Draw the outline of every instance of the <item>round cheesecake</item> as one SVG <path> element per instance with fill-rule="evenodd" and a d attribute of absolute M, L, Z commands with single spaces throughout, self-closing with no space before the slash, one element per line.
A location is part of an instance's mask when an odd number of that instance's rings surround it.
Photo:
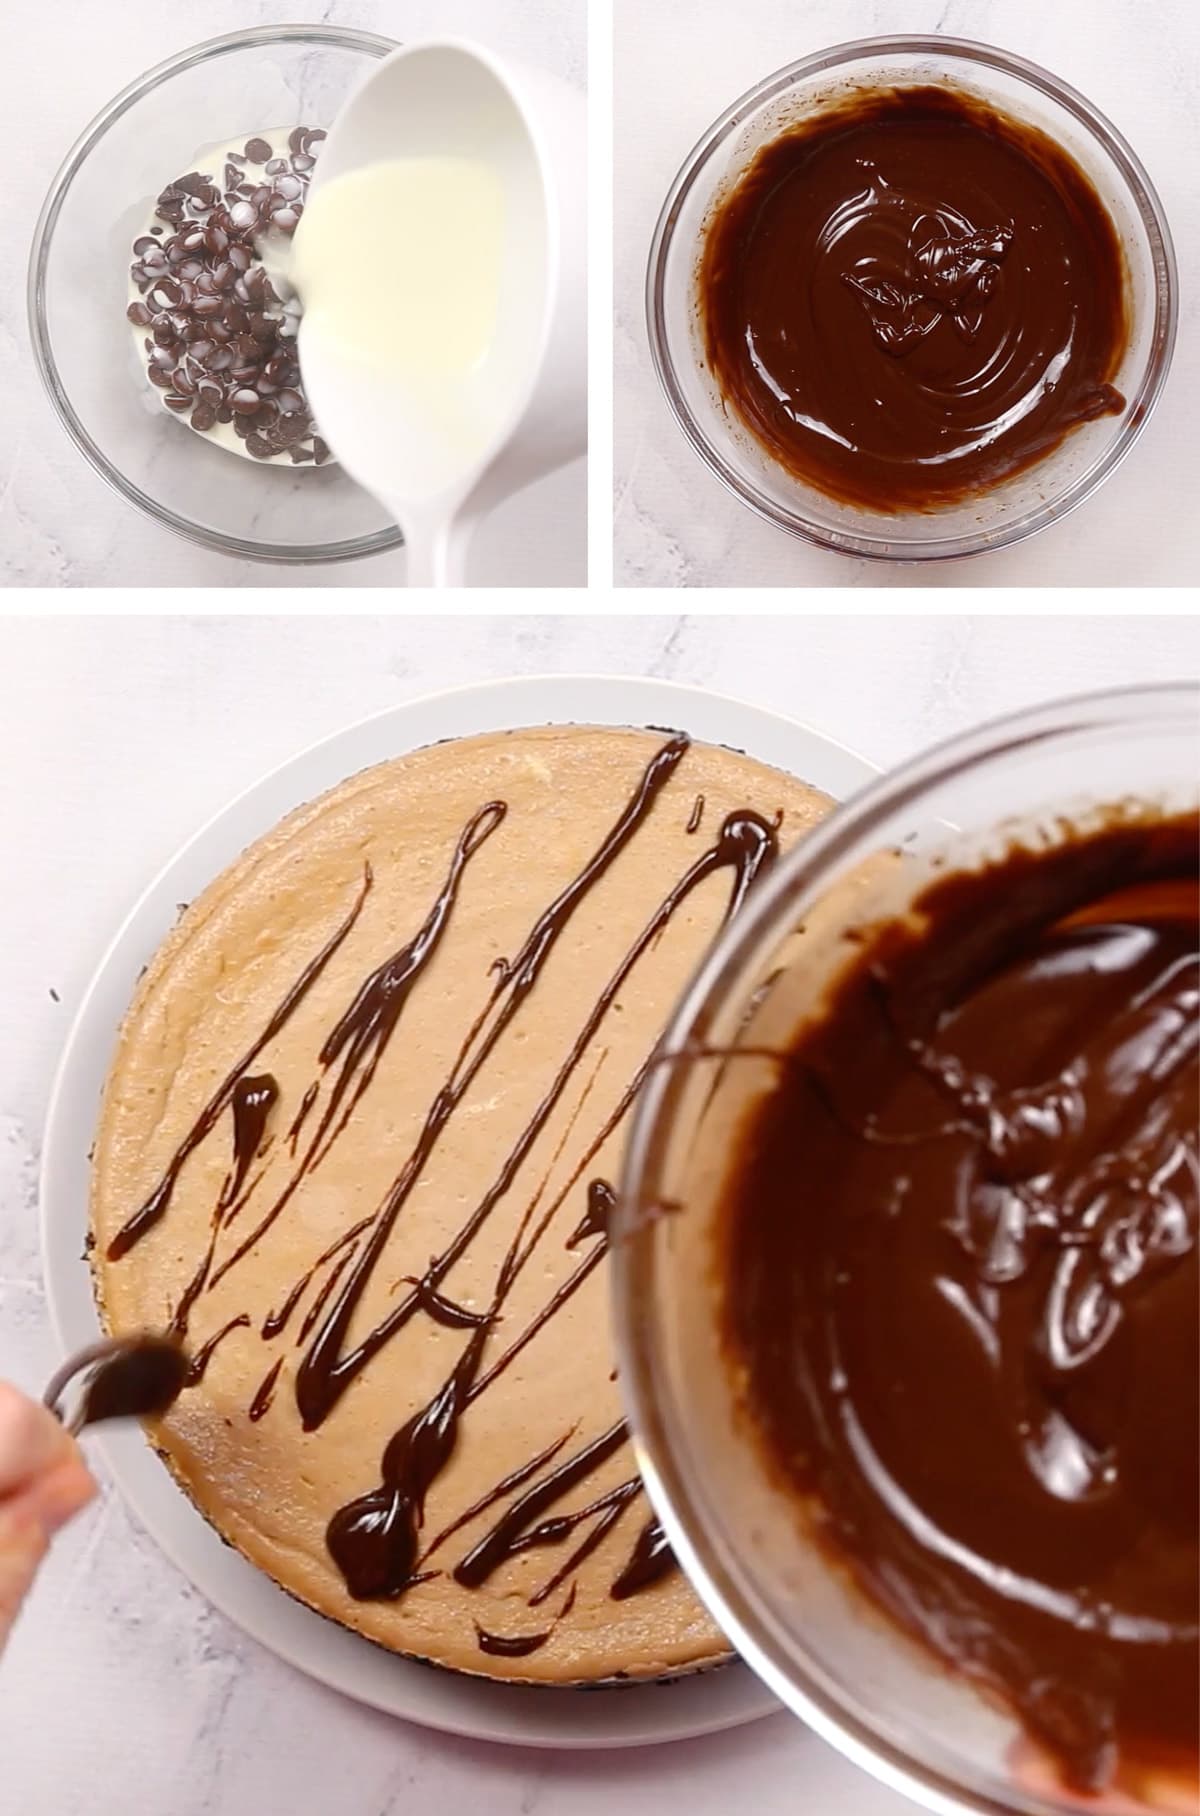
<path fill-rule="evenodd" d="M 172 1328 L 190 1353 L 189 1386 L 152 1436 L 182 1486 L 223 1537 L 305 1604 L 395 1651 L 493 1678 L 566 1684 L 671 1675 L 720 1660 L 729 1650 L 676 1564 L 646 1500 L 624 1422 L 606 1308 L 607 1225 L 636 1089 L 679 995 L 716 934 L 778 857 L 830 807 L 820 793 L 743 755 L 656 731 L 550 726 L 442 743 L 362 773 L 296 812 L 234 862 L 187 911 L 139 983 L 107 1081 L 93 1160 L 91 1255 L 99 1304 L 112 1332 Z"/>

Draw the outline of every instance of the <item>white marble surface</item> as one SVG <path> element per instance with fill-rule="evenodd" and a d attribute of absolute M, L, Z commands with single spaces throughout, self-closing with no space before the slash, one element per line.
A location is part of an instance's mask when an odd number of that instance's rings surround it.
<path fill-rule="evenodd" d="M 25 317 L 25 274 L 34 225 L 52 175 L 77 135 L 119 89 L 159 61 L 208 36 L 270 22 L 331 22 L 402 39 L 430 33 L 473 35 L 583 86 L 586 60 L 586 0 L 366 0 L 146 0 L 99 6 L 92 0 L 15 0 L 0 8 L 0 69 L 3 73 L 8 155 L 0 197 L 0 386 L 6 429 L 0 449 L 0 585 L 13 587 L 154 586 L 396 586 L 405 583 L 405 559 L 402 550 L 326 568 L 281 569 L 193 547 L 152 522 L 111 492 L 69 441 L 44 394 L 32 363 Z M 554 586 L 586 583 L 586 473 L 579 460 L 500 506 L 481 527 L 470 559 L 471 584 Z"/>
<path fill-rule="evenodd" d="M 439 687 L 514 673 L 624 672 L 708 685 L 807 720 L 885 764 L 968 723 L 1059 692 L 1200 672 L 1200 626 L 1184 618 L 850 617 L 414 618 L 348 617 L 0 618 L 0 845 L 6 857 L 0 959 L 0 1373 L 36 1391 L 53 1367 L 35 1235 L 39 1134 L 56 1054 L 91 970 L 128 903 L 176 846 L 245 784 L 306 744 L 365 714 Z M 210 1610 L 108 1494 L 57 1544 L 0 1668 L 0 1813 L 55 1816 L 409 1816 L 432 1809 L 444 1816 L 599 1816 L 618 1800 L 630 1816 L 646 1816 L 685 1799 L 692 1816 L 729 1816 L 752 1786 L 756 1816 L 901 1816 L 909 1806 L 862 1776 L 785 1715 L 714 1740 L 602 1756 L 543 1755 L 440 1738 L 366 1711 L 300 1677 Z"/>
<path fill-rule="evenodd" d="M 1179 585 L 1195 580 L 1191 531 L 1196 423 L 1200 405 L 1200 194 L 1197 188 L 1200 13 L 1192 0 L 853 0 L 654 0 L 615 0 L 615 579 L 629 586 L 1070 586 Z M 646 343 L 642 294 L 649 243 L 662 199 L 691 146 L 734 98 L 773 70 L 821 47 L 868 34 L 931 31 L 984 40 L 1038 61 L 1086 93 L 1123 131 L 1147 166 L 1171 224 L 1181 268 L 1182 314 L 1174 368 L 1158 410 L 1124 465 L 1075 515 L 1012 550 L 969 560 L 894 570 L 812 549 L 758 519 L 720 486 L 687 445 L 658 389 Z"/>

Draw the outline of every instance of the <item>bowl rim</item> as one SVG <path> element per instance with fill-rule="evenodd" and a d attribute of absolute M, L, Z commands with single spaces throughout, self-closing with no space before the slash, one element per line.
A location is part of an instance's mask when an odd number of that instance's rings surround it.
<path fill-rule="evenodd" d="M 674 1393 L 659 1391 L 664 1378 L 653 1311 L 662 1219 L 643 1216 L 640 1206 L 654 1200 L 689 1068 L 684 1065 L 652 1064 L 638 1099 L 625 1153 L 610 1250 L 610 1316 L 635 1453 L 652 1504 L 695 1590 L 742 1657 L 789 1709 L 851 1761 L 880 1781 L 941 1816 L 1065 1816 L 1070 1804 L 1014 1788 L 1002 1797 L 956 1779 L 911 1744 L 906 1746 L 883 1731 L 867 1711 L 855 1709 L 816 1656 L 798 1660 L 756 1617 L 754 1606 L 719 1555 L 720 1541 L 705 1529 L 694 1491 L 698 1463 L 688 1443 L 676 1446 Z M 932 786 L 1038 742 L 1158 722 L 1200 727 L 1200 681 L 1183 680 L 1100 689 L 1017 710 L 965 730 L 918 753 L 867 784 L 810 832 L 768 877 L 713 946 L 678 1003 L 658 1053 L 686 1053 L 693 1042 L 702 1046 L 711 1018 L 751 963 L 778 934 L 781 915 L 803 913 L 805 894 L 883 821 L 922 798 Z"/>
<path fill-rule="evenodd" d="M 669 407 L 689 443 L 725 489 L 764 520 L 807 543 L 853 558 L 906 563 L 958 559 L 1011 547 L 1071 513 L 1120 465 L 1148 422 L 1169 374 L 1177 336 L 1179 280 L 1174 244 L 1163 206 L 1146 168 L 1118 128 L 1076 88 L 1035 62 L 981 41 L 937 34 L 891 34 L 848 40 L 796 60 L 766 76 L 735 99 L 694 144 L 669 187 L 651 239 L 644 290 L 646 324 L 653 366 Z M 885 531 L 892 519 L 879 515 L 880 531 L 831 529 L 773 501 L 737 471 L 707 434 L 684 397 L 669 346 L 665 292 L 666 271 L 682 206 L 711 158 L 751 112 L 784 94 L 802 78 L 851 67 L 873 57 L 942 55 L 1006 74 L 1055 101 L 1075 118 L 1112 161 L 1132 199 L 1148 241 L 1154 274 L 1154 319 L 1146 365 L 1111 444 L 1061 492 L 1037 503 L 1002 528 L 900 542 Z"/>
<path fill-rule="evenodd" d="M 217 57 L 267 45 L 308 44 L 361 52 L 380 59 L 399 47 L 397 42 L 376 33 L 326 24 L 279 24 L 258 26 L 205 39 L 161 61 L 125 85 L 90 121 L 70 148 L 53 177 L 38 216 L 31 245 L 26 288 L 27 318 L 34 359 L 42 385 L 71 441 L 110 488 L 157 523 L 193 543 L 232 557 L 283 565 L 315 565 L 357 559 L 403 545 L 403 536 L 396 524 L 340 543 L 288 544 L 253 540 L 212 530 L 161 504 L 120 472 L 86 429 L 60 378 L 46 308 L 48 266 L 55 228 L 72 184 L 92 152 L 113 125 L 145 97 L 176 76 Z"/>

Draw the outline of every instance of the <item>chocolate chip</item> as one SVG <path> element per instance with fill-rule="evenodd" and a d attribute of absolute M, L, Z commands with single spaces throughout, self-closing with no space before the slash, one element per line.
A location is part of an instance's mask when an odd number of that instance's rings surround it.
<path fill-rule="evenodd" d="M 322 464 L 330 458 L 331 452 L 328 446 L 321 437 L 317 436 L 314 439 L 314 457 L 317 464 Z"/>
<path fill-rule="evenodd" d="M 127 304 L 127 316 L 133 327 L 146 330 L 147 371 L 171 408 L 202 432 L 229 422 L 255 458 L 268 459 L 287 453 L 295 465 L 330 458 L 328 448 L 315 434 L 294 353 L 299 307 L 292 301 L 284 308 L 257 254 L 256 239 L 269 221 L 290 232 L 302 215 L 314 145 L 326 136 L 321 129 L 299 127 L 290 135 L 291 161 L 272 154 L 265 138 L 247 140 L 245 156 L 231 153 L 223 168 L 224 190 L 199 171 L 188 172 L 164 188 L 158 199 L 157 216 L 173 230 L 163 246 L 149 233 L 136 240 L 130 280 L 147 300 Z M 257 182 L 243 175 L 246 161 L 267 166 Z"/>

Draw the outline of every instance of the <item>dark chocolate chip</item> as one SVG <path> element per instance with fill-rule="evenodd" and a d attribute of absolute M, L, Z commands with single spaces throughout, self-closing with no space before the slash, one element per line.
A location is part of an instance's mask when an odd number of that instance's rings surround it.
<path fill-rule="evenodd" d="M 212 429 L 217 421 L 217 409 L 206 396 L 196 403 L 192 411 L 190 419 L 191 425 L 198 430 L 204 432 Z"/>
<path fill-rule="evenodd" d="M 261 137 L 256 137 L 249 140 L 244 147 L 244 154 L 247 161 L 254 164 L 264 164 L 272 155 L 271 145 Z"/>

